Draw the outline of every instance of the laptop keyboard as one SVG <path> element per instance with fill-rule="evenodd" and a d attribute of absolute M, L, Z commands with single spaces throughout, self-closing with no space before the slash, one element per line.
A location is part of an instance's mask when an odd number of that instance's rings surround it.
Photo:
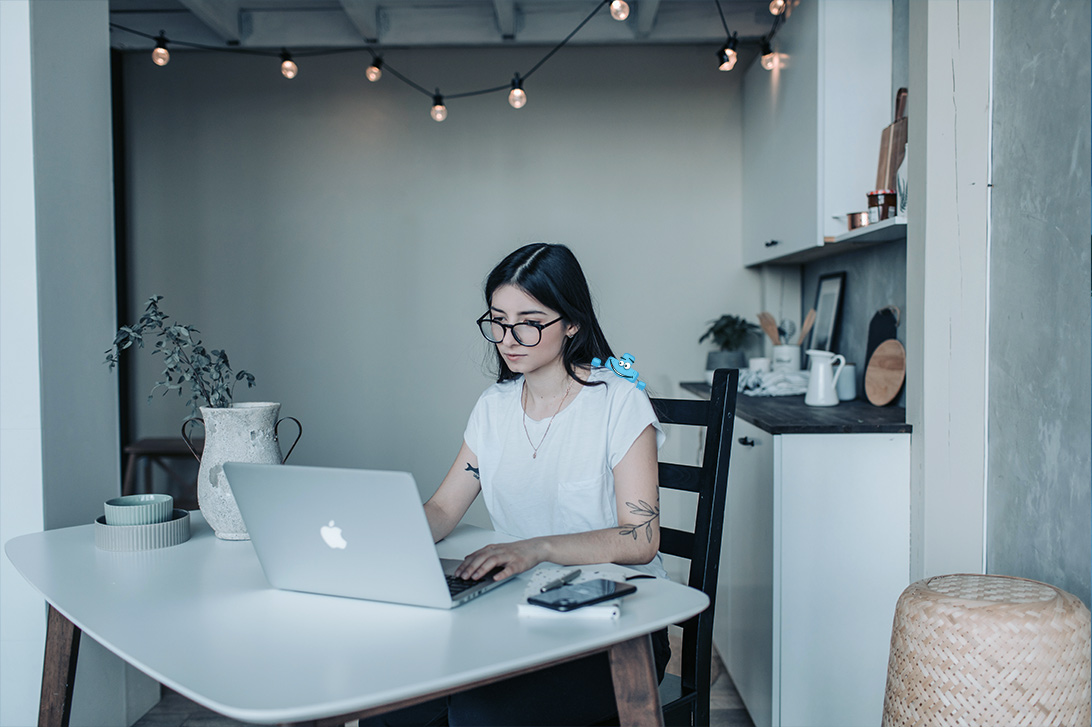
<path fill-rule="evenodd" d="M 489 572 L 479 580 L 467 580 L 451 575 L 446 576 L 447 583 L 450 595 L 454 597 L 463 592 L 479 584 L 488 579 L 491 580 L 493 576 L 502 571 L 504 567 L 498 566 Z"/>

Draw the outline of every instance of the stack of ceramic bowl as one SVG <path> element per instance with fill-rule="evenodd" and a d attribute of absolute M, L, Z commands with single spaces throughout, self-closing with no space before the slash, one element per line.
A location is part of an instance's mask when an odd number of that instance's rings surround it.
<path fill-rule="evenodd" d="M 173 499 L 170 495 L 158 494 L 142 494 L 119 497 L 105 502 L 105 514 L 96 520 L 95 538 L 96 546 L 101 549 L 115 551 L 138 551 L 167 547 L 185 542 L 190 538 L 190 519 L 188 510 L 173 508 Z"/>

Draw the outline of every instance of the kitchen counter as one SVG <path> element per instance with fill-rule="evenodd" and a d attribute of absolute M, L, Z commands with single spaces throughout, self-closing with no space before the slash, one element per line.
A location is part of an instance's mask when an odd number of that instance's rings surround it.
<path fill-rule="evenodd" d="M 905 422 L 905 408 L 892 406 L 880 407 L 874 406 L 864 399 L 845 401 L 833 407 L 814 407 L 804 404 L 804 395 L 775 397 L 753 397 L 740 393 L 737 398 L 737 416 L 771 434 L 836 433 L 911 433 L 911 426 Z M 710 396 L 711 386 L 703 382 L 683 382 L 679 384 L 684 390 L 706 399 Z"/>

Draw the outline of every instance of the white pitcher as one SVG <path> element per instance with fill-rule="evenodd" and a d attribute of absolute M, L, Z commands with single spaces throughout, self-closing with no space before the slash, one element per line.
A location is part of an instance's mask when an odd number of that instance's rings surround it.
<path fill-rule="evenodd" d="M 810 373 L 807 391 L 805 398 L 805 404 L 812 406 L 833 406 L 839 403 L 836 385 L 845 363 L 845 359 L 842 355 L 820 350 L 807 350 L 807 355 L 811 358 Z M 838 361 L 837 371 L 833 371 L 833 364 Z"/>

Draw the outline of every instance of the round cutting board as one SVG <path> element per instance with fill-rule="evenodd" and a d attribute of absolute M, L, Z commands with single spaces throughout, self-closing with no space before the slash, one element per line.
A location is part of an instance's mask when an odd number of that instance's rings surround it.
<path fill-rule="evenodd" d="M 898 340 L 891 339 L 881 342 L 869 359 L 864 380 L 864 386 L 867 399 L 874 405 L 883 406 L 892 402 L 897 396 L 902 387 L 905 377 L 906 356 L 904 347 Z"/>

